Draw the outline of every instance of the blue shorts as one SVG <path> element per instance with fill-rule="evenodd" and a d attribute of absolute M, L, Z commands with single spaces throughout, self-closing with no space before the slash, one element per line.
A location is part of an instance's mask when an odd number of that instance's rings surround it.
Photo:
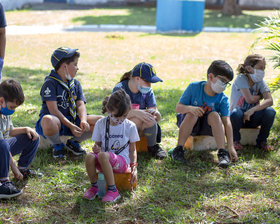
<path fill-rule="evenodd" d="M 198 136 L 202 135 L 213 136 L 212 131 L 212 130 L 211 126 L 209 126 L 207 118 L 208 118 L 208 114 L 206 114 L 203 116 L 198 118 L 197 122 L 196 123 L 193 128 L 191 135 L 194 136 Z M 187 114 L 181 114 L 177 113 L 177 125 L 180 129 L 180 126 L 184 119 L 186 115 Z"/>
<path fill-rule="evenodd" d="M 73 136 L 73 135 L 70 129 L 61 123 L 61 129 L 59 133 L 60 136 Z M 42 127 L 41 126 L 41 121 L 43 116 L 47 115 L 48 114 L 43 114 L 37 122 L 36 125 L 36 131 L 37 133 L 45 138 L 47 137 L 45 136 L 44 136 Z M 77 115 L 77 117 L 74 123 L 76 125 L 79 127 L 80 127 L 80 119 Z M 67 119 L 71 121 L 71 117 L 66 116 Z"/>

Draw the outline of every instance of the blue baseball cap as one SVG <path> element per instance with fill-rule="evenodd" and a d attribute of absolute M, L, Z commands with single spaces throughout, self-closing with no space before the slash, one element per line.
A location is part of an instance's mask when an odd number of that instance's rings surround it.
<path fill-rule="evenodd" d="M 162 80 L 157 76 L 154 68 L 151 64 L 143 62 L 138 64 L 133 68 L 132 73 L 132 75 L 133 77 L 138 76 L 146 81 L 150 83 L 162 82 Z"/>
<path fill-rule="evenodd" d="M 53 67 L 55 68 L 58 63 L 64 58 L 69 58 L 73 56 L 77 51 L 79 49 L 73 49 L 66 47 L 61 47 L 57 49 L 56 49 L 53 53 L 51 57 L 51 62 Z"/>

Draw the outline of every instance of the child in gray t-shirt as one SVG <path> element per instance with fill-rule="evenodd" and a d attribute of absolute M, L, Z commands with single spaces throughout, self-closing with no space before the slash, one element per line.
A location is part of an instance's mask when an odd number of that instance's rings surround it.
<path fill-rule="evenodd" d="M 231 94 L 230 110 L 231 114 L 230 116 L 233 129 L 234 144 L 235 150 L 240 150 L 244 148 L 240 143 L 241 138 L 240 131 L 241 127 L 254 128 L 261 126 L 260 132 L 256 140 L 257 146 L 265 151 L 273 150 L 272 147 L 267 144 L 267 140 L 271 128 L 273 124 L 276 111 L 271 107 L 273 104 L 273 100 L 269 88 L 264 80 L 265 71 L 264 73 L 266 63 L 265 58 L 258 54 L 254 54 L 249 56 L 245 59 L 244 64 L 240 64 L 238 70 L 239 74 L 235 80 L 232 87 Z"/>

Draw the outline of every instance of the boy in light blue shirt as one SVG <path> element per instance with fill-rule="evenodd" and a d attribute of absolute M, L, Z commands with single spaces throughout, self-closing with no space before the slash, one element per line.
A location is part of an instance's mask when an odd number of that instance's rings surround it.
<path fill-rule="evenodd" d="M 233 161 L 238 158 L 235 150 L 233 146 L 233 139 L 232 128 L 230 118 L 228 97 L 223 92 L 228 84 L 233 78 L 233 72 L 231 67 L 224 61 L 220 60 L 217 60 L 212 62 L 207 72 L 207 81 L 194 82 L 190 84 L 184 92 L 176 106 L 177 118 L 177 124 L 179 128 L 179 135 L 177 147 L 173 150 L 171 155 L 173 159 L 183 162 L 187 162 L 184 156 L 184 149 L 183 147 L 186 141 L 189 136 L 206 135 L 214 136 L 218 149 L 219 167 L 225 168 L 229 166 L 230 162 L 230 156 Z M 225 150 L 225 135 L 226 135 L 228 146 L 228 151 Z"/>

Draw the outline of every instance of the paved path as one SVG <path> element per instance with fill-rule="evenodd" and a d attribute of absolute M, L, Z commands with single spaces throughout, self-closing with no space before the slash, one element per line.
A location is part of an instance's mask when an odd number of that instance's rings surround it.
<path fill-rule="evenodd" d="M 7 26 L 6 31 L 7 29 L 7 35 L 17 35 L 40 34 L 59 33 L 70 32 L 113 32 L 117 31 L 122 32 L 139 32 L 152 33 L 156 33 L 156 26 L 149 26 L 127 25 L 109 25 L 103 24 L 105 25 L 92 25 L 70 26 L 64 26 L 60 25 L 46 26 Z M 254 29 L 238 28 L 216 27 L 204 27 L 202 32 L 238 32 L 236 33 L 245 32 L 252 32 Z M 185 33 L 187 32 L 181 31 L 174 32 L 177 33 Z"/>

